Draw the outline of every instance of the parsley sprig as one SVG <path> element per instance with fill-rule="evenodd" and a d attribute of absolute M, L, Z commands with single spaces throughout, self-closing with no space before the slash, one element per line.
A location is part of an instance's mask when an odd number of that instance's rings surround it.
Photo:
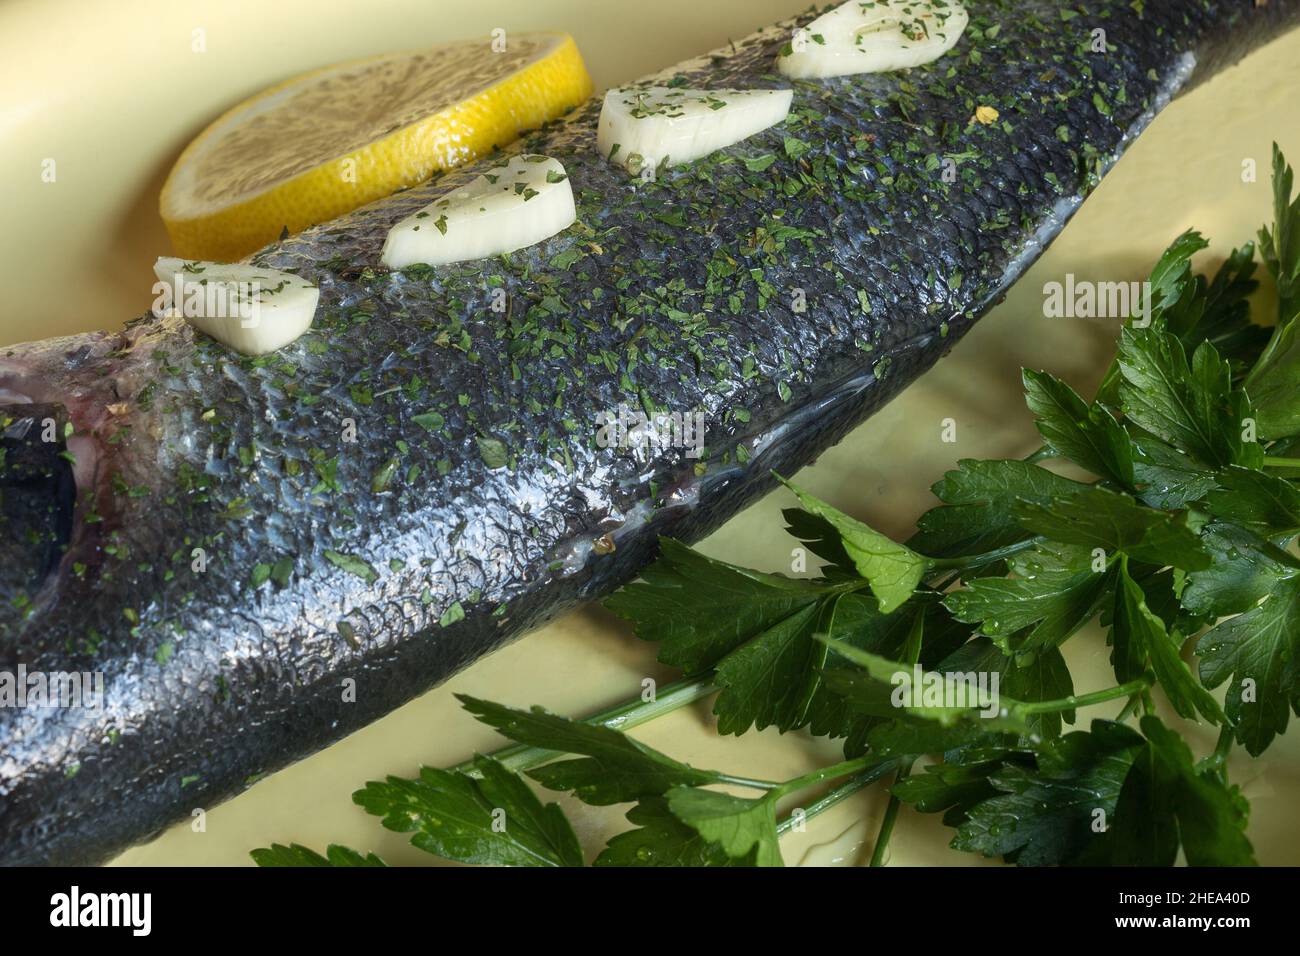
<path fill-rule="evenodd" d="M 871 862 L 881 864 L 901 805 L 944 816 L 954 848 L 1023 864 L 1171 865 L 1180 853 L 1192 865 L 1241 865 L 1255 862 L 1245 833 L 1248 805 L 1225 771 L 1234 745 L 1258 757 L 1300 712 L 1300 561 L 1292 548 L 1300 527 L 1300 200 L 1292 198 L 1292 170 L 1274 147 L 1275 223 L 1259 233 L 1261 257 L 1279 292 L 1274 330 L 1252 323 L 1248 298 L 1256 287 L 1254 245 L 1237 249 L 1212 278 L 1193 273 L 1190 258 L 1208 245 L 1194 230 L 1177 238 L 1152 270 L 1149 323 L 1131 321 L 1122 331 L 1114 363 L 1091 402 L 1045 371 L 1024 371 L 1025 394 L 1045 445 L 1026 460 L 962 461 L 932 488 L 940 504 L 920 518 L 911 540 L 898 543 L 787 481 L 800 506 L 785 512 L 788 531 L 824 564 L 814 578 L 767 574 L 709 558 L 674 540 L 663 540 L 660 559 L 605 603 L 688 676 L 651 703 L 635 702 L 583 721 L 461 696 L 466 709 L 516 743 L 455 768 L 367 784 L 353 800 L 429 853 L 463 862 L 566 866 L 584 863 L 583 851 L 559 806 L 543 802 L 525 779 L 596 806 L 628 804 L 630 829 L 609 840 L 594 865 L 781 865 L 780 836 L 794 825 L 790 797 L 804 796 L 803 822 L 864 787 L 889 779 L 891 798 Z M 844 760 L 784 782 L 754 779 L 735 769 L 693 768 L 630 737 L 627 729 L 713 692 L 718 731 L 727 735 L 770 727 L 843 739 Z M 1094 619 L 1106 629 L 1115 684 L 1078 693 L 1060 648 Z M 333 845 L 326 854 L 279 844 L 252 853 L 259 865 L 382 866 L 379 858 Z M 1219 746 L 1199 762 L 1175 726 L 1156 716 L 1156 689 L 1180 718 L 1219 726 Z M 1069 731 L 1079 707 L 1124 701 L 1118 716 Z M 961 697 L 979 675 L 998 688 L 995 699 Z M 1093 477 L 1074 481 L 1046 467 L 1065 462 Z"/>

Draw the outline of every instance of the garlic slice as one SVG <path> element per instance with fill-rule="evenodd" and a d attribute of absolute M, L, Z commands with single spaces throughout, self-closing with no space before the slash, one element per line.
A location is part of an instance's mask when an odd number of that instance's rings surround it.
<path fill-rule="evenodd" d="M 319 289 L 295 274 L 246 264 L 227 264 L 162 257 L 155 262 L 154 271 L 159 281 L 154 287 L 156 314 L 180 316 L 194 327 L 241 354 L 255 356 L 275 351 L 293 342 L 311 327 L 319 299 Z"/>
<path fill-rule="evenodd" d="M 437 265 L 480 259 L 525 248 L 561 232 L 576 220 L 576 208 L 571 186 L 561 163 L 544 155 L 524 154 L 492 167 L 462 188 L 449 192 L 391 228 L 382 252 L 382 263 L 394 270 L 418 263 Z"/>
<path fill-rule="evenodd" d="M 673 165 L 698 159 L 783 122 L 788 117 L 793 95 L 791 90 L 705 90 L 658 86 L 610 90 L 606 95 L 598 127 L 598 148 L 605 157 L 637 174 L 645 166 Z"/>
<path fill-rule="evenodd" d="M 853 74 L 883 72 L 918 66 L 938 58 L 955 46 L 969 22 L 968 12 L 955 0 L 853 0 L 816 19 L 800 32 L 791 46 L 778 57 L 777 63 L 780 73 L 795 78 L 822 78 Z"/>

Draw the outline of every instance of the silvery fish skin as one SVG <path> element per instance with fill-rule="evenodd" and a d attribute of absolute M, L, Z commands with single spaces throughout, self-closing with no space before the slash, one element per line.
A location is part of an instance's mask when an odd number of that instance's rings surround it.
<path fill-rule="evenodd" d="M 1067 20 L 1054 2 L 971 3 L 972 25 L 952 54 L 911 72 L 789 83 L 772 66 L 798 21 L 781 24 L 658 77 L 710 88 L 794 87 L 790 121 L 700 162 L 636 180 L 595 152 L 599 98 L 511 148 L 559 158 L 573 180 L 580 224 L 508 258 L 390 274 L 378 261 L 387 228 L 484 166 L 472 165 L 266 248 L 252 259 L 318 283 L 322 300 L 313 332 L 266 360 L 241 359 L 174 319 L 141 318 L 123 330 L 0 349 L 6 533 L 0 535 L 0 674 L 102 673 L 105 697 L 93 707 L 0 706 L 0 863 L 95 863 L 380 717 L 521 632 L 625 582 L 655 554 L 657 535 L 699 538 L 837 440 L 931 366 L 1039 255 L 1106 169 L 1169 99 L 1295 23 L 1300 1 L 1085 0 Z M 619 408 L 705 416 L 704 453 L 696 459 L 687 432 L 674 443 L 604 448 L 600 428 Z M 997 109 L 996 123 L 971 122 L 978 105 Z M 54 420 L 57 443 L 35 441 L 45 421 Z M 1094 29 L 1103 29 L 1110 51 L 1091 53 Z"/>

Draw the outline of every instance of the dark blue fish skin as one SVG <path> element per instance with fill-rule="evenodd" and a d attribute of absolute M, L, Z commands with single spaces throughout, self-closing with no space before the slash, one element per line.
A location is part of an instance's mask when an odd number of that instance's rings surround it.
<path fill-rule="evenodd" d="M 522 144 L 563 161 L 578 195 L 581 226 L 506 259 L 389 275 L 377 261 L 387 227 L 483 167 L 472 166 L 262 250 L 253 261 L 297 272 L 323 289 L 314 332 L 267 361 L 241 360 L 173 320 L 142 319 L 124 331 L 0 349 L 0 405 L 17 397 L 61 405 L 74 424 L 78 507 L 60 568 L 0 596 L 0 671 L 103 671 L 108 691 L 103 708 L 0 708 L 0 863 L 95 863 L 378 718 L 499 645 L 580 602 L 607 594 L 652 559 L 659 534 L 698 539 L 826 448 L 933 365 L 1054 238 L 1097 179 L 1167 101 L 1296 23 L 1300 1 L 1084 0 L 1066 20 L 1057 2 L 971 3 L 972 28 L 948 57 L 900 74 L 787 84 L 771 67 L 793 24 L 783 24 L 678 70 L 684 81 L 709 88 L 794 86 L 796 106 L 788 124 L 641 186 L 595 153 L 596 100 Z M 598 447 L 595 432 L 605 411 L 640 404 L 707 415 L 707 454 L 697 462 L 677 447 L 642 455 Z M 20 535 L 0 535 L 0 561 L 35 568 Z M 963 155 L 955 184 L 942 179 L 945 155 Z M 1092 29 L 1104 28 L 1111 52 L 1089 52 Z M 999 110 L 997 123 L 971 122 L 980 104 Z"/>

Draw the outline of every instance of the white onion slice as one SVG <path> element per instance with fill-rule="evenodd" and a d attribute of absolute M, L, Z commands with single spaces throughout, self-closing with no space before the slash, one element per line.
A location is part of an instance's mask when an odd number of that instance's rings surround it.
<path fill-rule="evenodd" d="M 561 232 L 576 220 L 576 209 L 571 186 L 562 164 L 548 157 L 526 153 L 489 169 L 462 188 L 447 193 L 417 213 L 392 226 L 382 252 L 382 262 L 393 270 L 420 263 L 438 265 L 485 258 L 527 247 Z"/>
<path fill-rule="evenodd" d="M 951 49 L 959 40 L 969 21 L 967 11 L 955 0 L 852 0 L 811 22 L 776 60 L 780 73 L 795 78 L 822 78 L 853 74 L 883 72 L 918 66 L 936 59 Z"/>
<path fill-rule="evenodd" d="M 656 168 L 696 160 L 785 121 L 793 99 L 791 90 L 704 90 L 658 86 L 610 90 L 606 95 L 598 127 L 598 148 L 605 157 L 635 173 L 648 165 Z"/>
<path fill-rule="evenodd" d="M 275 351 L 296 340 L 311 327 L 319 299 L 319 289 L 295 274 L 246 264 L 228 264 L 163 257 L 157 260 L 153 270 L 160 281 L 155 287 L 155 312 L 183 317 L 192 326 L 244 355 L 256 356 Z"/>

